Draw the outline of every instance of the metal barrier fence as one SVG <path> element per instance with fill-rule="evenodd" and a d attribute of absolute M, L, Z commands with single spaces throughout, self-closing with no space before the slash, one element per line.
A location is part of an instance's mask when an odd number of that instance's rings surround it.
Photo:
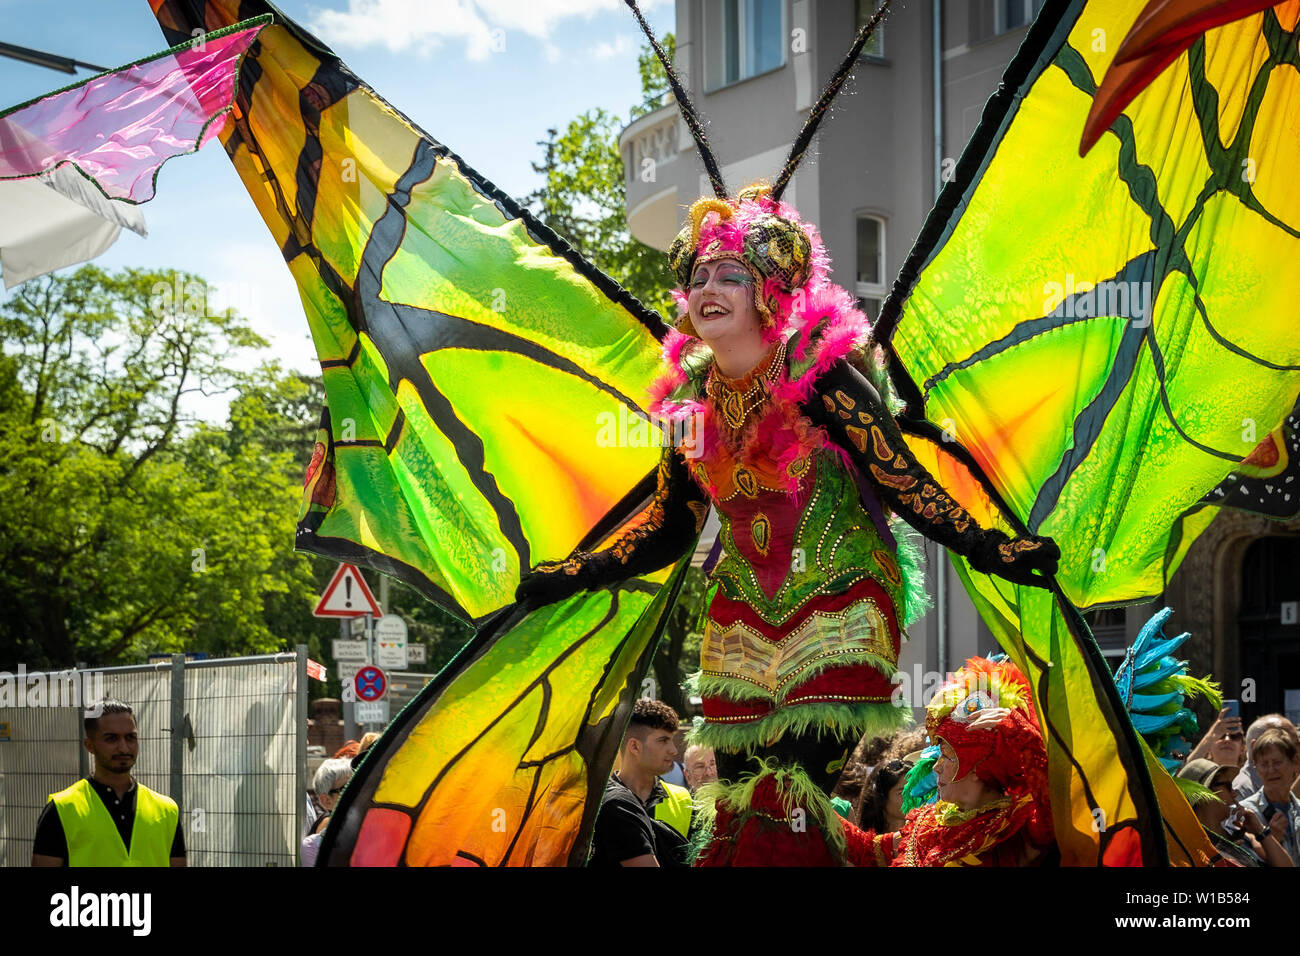
<path fill-rule="evenodd" d="M 83 707 L 106 696 L 121 699 L 133 708 L 139 733 L 139 752 L 132 774 L 140 783 L 177 801 L 190 866 L 296 866 L 305 821 L 307 692 L 305 644 L 294 653 L 190 662 L 175 654 L 169 662 L 47 675 L 28 674 L 14 685 L 20 690 L 36 678 L 48 689 L 60 681 L 78 686 L 83 697 L 47 693 L 33 706 L 31 694 L 15 706 L 0 706 L 0 866 L 28 866 L 37 820 L 49 796 L 90 773 L 89 756 L 81 744 Z"/>

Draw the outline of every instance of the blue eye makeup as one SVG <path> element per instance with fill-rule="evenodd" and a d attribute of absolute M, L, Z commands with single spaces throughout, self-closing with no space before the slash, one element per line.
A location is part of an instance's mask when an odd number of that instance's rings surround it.
<path fill-rule="evenodd" d="M 719 282 L 734 285 L 747 286 L 753 283 L 752 277 L 744 271 L 733 269 L 722 273 L 717 276 Z M 695 289 L 702 288 L 707 282 L 707 275 L 697 274 L 690 284 L 690 288 Z"/>

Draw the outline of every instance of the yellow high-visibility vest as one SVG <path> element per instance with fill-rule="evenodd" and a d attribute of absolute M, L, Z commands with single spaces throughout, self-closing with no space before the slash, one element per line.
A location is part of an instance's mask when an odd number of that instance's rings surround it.
<path fill-rule="evenodd" d="M 130 849 L 124 845 L 116 825 L 100 797 L 92 788 L 85 778 L 48 798 L 54 802 L 67 841 L 69 866 L 124 867 L 168 867 L 179 816 L 178 805 L 168 797 L 150 790 L 138 782 Z"/>
<path fill-rule="evenodd" d="M 688 834 L 693 804 L 689 790 L 666 782 L 661 779 L 659 783 L 666 791 L 667 797 L 655 805 L 653 812 L 654 818 L 671 826 L 685 838 Z"/>

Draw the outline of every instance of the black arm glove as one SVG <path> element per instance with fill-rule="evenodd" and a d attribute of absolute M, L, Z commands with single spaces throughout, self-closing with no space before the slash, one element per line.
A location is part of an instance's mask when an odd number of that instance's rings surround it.
<path fill-rule="evenodd" d="M 657 570 L 677 560 L 695 542 L 704 523 L 708 508 L 707 497 L 691 479 L 684 463 L 672 447 L 664 447 L 657 475 L 657 490 L 644 522 L 618 539 L 607 549 L 597 552 L 574 551 L 566 561 L 540 564 L 522 577 L 516 592 L 516 601 L 529 601 L 536 606 L 557 602 L 582 590 L 590 590 Z"/>
<path fill-rule="evenodd" d="M 829 437 L 843 448 L 901 518 L 927 537 L 967 558 L 978 572 L 999 575 L 1018 584 L 1047 587 L 1049 582 L 1031 572 L 1037 570 L 1048 576 L 1055 573 L 1060 550 L 1049 537 L 1009 538 L 1002 531 L 982 529 L 913 456 L 893 417 L 869 379 L 843 359 L 818 379 L 816 391 L 803 408 L 813 422 L 825 426 Z"/>

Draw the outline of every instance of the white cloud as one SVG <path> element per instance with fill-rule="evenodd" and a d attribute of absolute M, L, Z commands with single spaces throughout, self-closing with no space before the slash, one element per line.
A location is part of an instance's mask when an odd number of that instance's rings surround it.
<path fill-rule="evenodd" d="M 315 11 L 309 27 L 327 43 L 354 48 L 381 47 L 395 53 L 413 51 L 424 55 L 448 42 L 464 44 L 466 59 L 483 60 L 492 52 L 506 52 L 509 32 L 520 32 L 545 42 L 563 21 L 626 8 L 624 0 L 348 0 L 345 10 L 326 9 Z M 595 55 L 603 60 L 635 49 L 637 44 L 622 34 L 612 43 L 601 41 Z M 644 0 L 642 10 L 664 4 L 664 0 Z M 546 45 L 543 52 L 550 58 L 557 54 L 553 45 Z"/>
<path fill-rule="evenodd" d="M 640 48 L 640 37 L 626 34 L 619 34 L 612 43 L 608 41 L 602 41 L 598 42 L 592 52 L 593 57 L 598 60 L 633 57 Z"/>
<path fill-rule="evenodd" d="M 205 259 L 202 271 L 209 284 L 209 306 L 215 310 L 234 308 L 250 327 L 270 343 L 269 349 L 244 352 L 231 357 L 229 370 L 250 371 L 262 362 L 277 359 L 284 370 L 319 374 L 320 368 L 295 281 L 272 243 L 259 241 L 232 241 L 212 248 Z M 192 395 L 185 412 L 210 422 L 224 422 L 234 392 L 208 396 Z"/>
<path fill-rule="evenodd" d="M 474 3 L 461 0 L 348 0 L 347 10 L 321 10 L 313 16 L 310 26 L 326 43 L 355 48 L 381 47 L 395 53 L 411 51 L 426 53 L 447 41 L 458 41 L 465 44 L 467 58 L 475 60 L 484 59 L 492 49 L 493 37 L 491 28 L 478 13 Z"/>
<path fill-rule="evenodd" d="M 493 24 L 511 30 L 518 30 L 539 38 L 547 37 L 558 22 L 577 16 L 588 18 L 594 14 L 627 7 L 621 0 L 475 0 L 475 5 L 481 9 Z"/>

